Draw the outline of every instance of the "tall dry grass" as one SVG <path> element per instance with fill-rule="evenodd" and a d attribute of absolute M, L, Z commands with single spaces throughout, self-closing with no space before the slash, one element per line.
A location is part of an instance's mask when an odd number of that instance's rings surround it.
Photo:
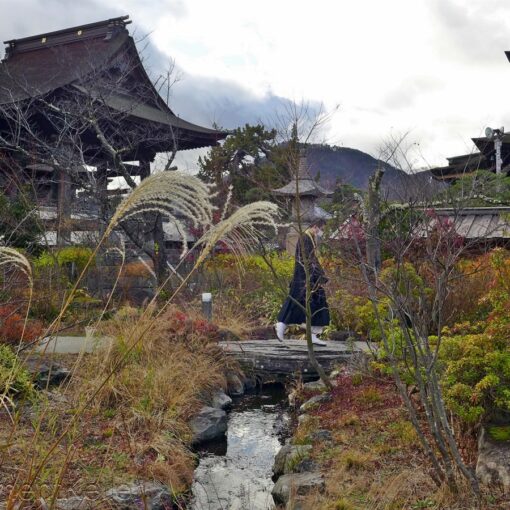
<path fill-rule="evenodd" d="M 224 374 L 230 360 L 225 358 L 221 348 L 187 318 L 182 322 L 183 313 L 171 306 L 159 318 L 143 342 L 136 342 L 137 330 L 142 331 L 146 325 L 142 322 L 151 320 L 150 314 L 140 321 L 140 311 L 132 308 L 121 309 L 116 316 L 102 327 L 102 332 L 112 338 L 112 344 L 105 350 L 97 351 L 87 359 L 81 372 L 81 381 L 76 381 L 76 390 L 85 393 L 95 390 L 105 373 L 109 373 L 123 360 L 121 368 L 116 370 L 94 399 L 94 406 L 99 409 L 113 408 L 124 411 L 124 420 L 134 432 L 139 429 L 155 431 L 177 429 L 195 412 L 204 398 L 215 389 L 225 387 L 226 381 Z"/>
<path fill-rule="evenodd" d="M 190 320 L 181 321 L 182 313 L 172 306 L 161 315 L 144 342 L 138 343 L 131 349 L 138 330 L 142 331 L 145 327 L 144 321 L 152 320 L 150 314 L 140 321 L 140 311 L 130 308 L 121 309 L 114 318 L 102 327 L 102 332 L 112 338 L 112 342 L 106 351 L 98 351 L 86 360 L 71 388 L 71 394 L 87 398 L 87 393 L 93 393 L 106 374 L 111 372 L 123 359 L 122 367 L 116 371 L 95 397 L 92 411 L 97 417 L 109 412 L 116 413 L 110 425 L 123 432 L 130 440 L 133 459 L 143 459 L 143 469 L 137 469 L 138 473 L 148 478 L 154 478 L 169 486 L 177 493 L 182 492 L 191 482 L 194 464 L 189 444 L 192 437 L 187 422 L 215 390 L 226 386 L 225 371 L 229 365 L 220 348 Z"/>
<path fill-rule="evenodd" d="M 119 223 L 138 214 L 157 211 L 179 224 L 182 217 L 205 232 L 193 249 L 199 252 L 195 264 L 166 302 L 156 309 L 156 298 L 142 311 L 122 314 L 111 320 L 105 330 L 113 339 L 107 351 L 101 350 L 89 357 L 79 356 L 75 363 L 69 383 L 55 394 L 41 395 L 38 404 L 20 408 L 11 429 L 0 419 L 0 438 L 5 468 L 1 479 L 7 510 L 26 508 L 36 505 L 53 508 L 58 497 L 72 488 L 78 494 L 89 481 L 97 488 L 105 481 L 111 486 L 121 473 L 123 483 L 127 479 L 157 478 L 178 492 L 189 483 L 193 466 L 191 453 L 187 447 L 190 437 L 187 420 L 213 390 L 225 384 L 223 373 L 230 363 L 204 332 L 193 328 L 193 323 L 174 324 L 175 310 L 170 305 L 185 287 L 193 274 L 220 241 L 234 252 L 238 260 L 254 246 L 266 228 L 277 228 L 278 209 L 274 204 L 261 202 L 240 208 L 230 215 L 223 211 L 220 222 L 212 225 L 212 190 L 195 178 L 175 171 L 149 177 L 120 204 L 105 232 L 66 298 L 59 313 L 47 330 L 46 335 L 58 330 L 62 318 L 69 307 L 89 266 L 105 240 Z M 21 264 L 15 253 L 8 253 L 10 264 Z"/>

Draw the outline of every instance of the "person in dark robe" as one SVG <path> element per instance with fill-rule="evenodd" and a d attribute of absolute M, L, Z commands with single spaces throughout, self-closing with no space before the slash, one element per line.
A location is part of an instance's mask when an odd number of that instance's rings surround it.
<path fill-rule="evenodd" d="M 319 229 L 316 225 L 306 231 L 299 239 L 296 246 L 294 271 L 292 280 L 290 284 L 289 293 L 279 313 L 276 326 L 276 333 L 279 340 L 283 342 L 286 326 L 291 324 L 300 325 L 306 323 L 305 303 L 306 299 L 306 283 L 305 264 L 308 265 L 310 276 L 310 286 L 311 294 L 310 298 L 312 333 L 312 342 L 317 345 L 326 346 L 326 343 L 318 339 L 317 335 L 321 333 L 324 326 L 328 325 L 330 321 L 329 310 L 323 285 L 328 281 L 316 255 L 316 240 Z"/>

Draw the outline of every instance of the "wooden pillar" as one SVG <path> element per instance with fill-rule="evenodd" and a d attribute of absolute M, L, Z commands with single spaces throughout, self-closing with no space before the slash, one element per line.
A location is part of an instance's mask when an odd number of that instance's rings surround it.
<path fill-rule="evenodd" d="M 58 183 L 57 206 L 57 246 L 60 247 L 71 243 L 71 234 L 72 230 L 71 219 L 71 206 L 73 199 L 73 191 L 71 179 L 69 172 L 65 169 L 61 168 L 57 170 Z"/>
<path fill-rule="evenodd" d="M 97 165 L 96 170 L 97 174 L 96 179 L 96 190 L 100 208 L 100 223 L 101 221 L 100 229 L 101 235 L 102 235 L 109 221 L 110 209 L 109 205 L 108 192 L 107 188 L 108 186 L 107 169 L 107 165 L 103 163 Z"/>
<path fill-rule="evenodd" d="M 141 160 L 139 161 L 140 169 L 140 179 L 142 180 L 150 176 L 150 161 L 148 160 Z"/>

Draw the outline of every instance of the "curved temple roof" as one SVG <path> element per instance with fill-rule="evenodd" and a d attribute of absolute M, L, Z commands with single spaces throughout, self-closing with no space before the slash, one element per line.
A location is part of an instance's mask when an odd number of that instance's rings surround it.
<path fill-rule="evenodd" d="M 297 192 L 301 196 L 315 196 L 315 197 L 332 195 L 333 191 L 327 189 L 322 186 L 312 177 L 305 152 L 301 150 L 299 161 L 299 166 L 297 176 L 293 176 L 291 181 L 283 187 L 273 190 L 274 194 L 285 196 L 295 196 Z"/>
<path fill-rule="evenodd" d="M 6 41 L 6 56 L 0 64 L 0 106 L 47 96 L 61 89 L 71 87 L 76 91 L 103 102 L 110 109 L 128 115 L 131 121 L 149 123 L 158 127 L 175 129 L 179 150 L 213 145 L 227 136 L 228 132 L 208 128 L 190 123 L 176 116 L 162 99 L 144 69 L 134 42 L 125 26 L 130 23 L 128 15 L 99 22 L 14 40 Z M 127 80 L 133 86 L 126 90 L 109 90 L 105 93 L 99 86 L 94 86 L 95 76 L 119 67 L 119 60 L 127 54 L 133 63 L 127 70 Z"/>

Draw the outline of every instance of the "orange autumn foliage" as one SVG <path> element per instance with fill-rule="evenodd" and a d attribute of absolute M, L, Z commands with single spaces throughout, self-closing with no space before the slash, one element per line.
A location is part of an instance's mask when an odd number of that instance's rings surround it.
<path fill-rule="evenodd" d="M 25 326 L 25 317 L 14 305 L 4 305 L 0 307 L 0 342 L 11 344 L 17 344 L 21 340 L 24 342 L 29 342 L 35 340 L 42 332 L 43 327 L 41 321 L 27 320 Z"/>

